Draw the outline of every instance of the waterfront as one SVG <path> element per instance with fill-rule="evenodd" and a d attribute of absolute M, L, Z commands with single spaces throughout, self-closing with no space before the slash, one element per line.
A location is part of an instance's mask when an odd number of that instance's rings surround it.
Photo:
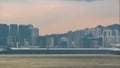
<path fill-rule="evenodd" d="M 10 54 L 6 55 L 6 54 L 4 55 L 0 55 L 0 68 L 120 68 L 120 57 L 119 55 L 115 55 L 109 54 L 110 55 L 105 54 L 101 55 L 103 54 L 71 54 L 65 55 L 67 54 L 60 54 L 62 55 L 58 54 L 54 55 L 55 54 L 40 54 L 42 55 L 36 54 L 32 55 L 28 54 L 26 55 L 22 54 L 18 54 L 14 55 L 15 54 L 8 55 Z"/>

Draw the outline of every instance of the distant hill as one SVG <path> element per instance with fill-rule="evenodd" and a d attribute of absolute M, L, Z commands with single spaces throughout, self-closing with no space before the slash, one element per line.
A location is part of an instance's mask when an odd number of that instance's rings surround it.
<path fill-rule="evenodd" d="M 102 26 L 102 25 L 99 25 L 94 28 L 99 28 L 103 30 L 107 28 L 107 29 L 110 29 L 113 30 L 116 29 L 120 31 L 120 24 L 112 24 L 112 25 L 108 25 L 108 26 Z M 48 35 L 48 36 L 53 36 L 54 38 L 56 36 L 62 37 L 63 36 L 63 37 L 66 36 L 67 33 L 63 33 L 63 34 L 51 34 L 51 35 Z M 71 32 L 74 33 L 75 31 Z M 46 36 L 47 36 L 47 35 Z"/>
<path fill-rule="evenodd" d="M 112 25 L 107 26 L 105 27 L 112 30 L 116 29 L 120 31 L 120 24 L 114 24 Z"/>

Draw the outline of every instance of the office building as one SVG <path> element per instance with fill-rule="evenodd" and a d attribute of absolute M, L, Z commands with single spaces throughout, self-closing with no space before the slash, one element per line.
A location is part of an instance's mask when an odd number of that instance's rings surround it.
<path fill-rule="evenodd" d="M 7 42 L 9 31 L 9 26 L 5 24 L 0 24 L 0 47 L 7 47 Z"/>
<path fill-rule="evenodd" d="M 28 25 L 19 25 L 19 45 L 20 47 L 24 47 L 23 44 L 24 46 L 24 41 L 25 39 L 28 43 L 28 45 L 31 45 L 32 44 L 31 39 L 31 34 L 32 36 L 31 30 L 30 30 Z"/>
<path fill-rule="evenodd" d="M 9 43 L 10 47 L 16 47 L 16 46 L 18 39 L 18 26 L 15 24 L 10 24 L 9 35 Z"/>

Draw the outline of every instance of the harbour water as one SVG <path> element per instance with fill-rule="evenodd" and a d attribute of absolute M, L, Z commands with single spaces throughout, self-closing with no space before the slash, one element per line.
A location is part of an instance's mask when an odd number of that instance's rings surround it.
<path fill-rule="evenodd" d="M 120 55 L 106 54 L 0 54 L 0 68 L 120 68 Z"/>

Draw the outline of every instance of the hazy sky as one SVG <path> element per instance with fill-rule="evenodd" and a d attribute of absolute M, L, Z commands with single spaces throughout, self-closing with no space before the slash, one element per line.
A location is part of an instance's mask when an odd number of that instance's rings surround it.
<path fill-rule="evenodd" d="M 38 27 L 40 31 L 40 35 L 50 34 L 55 33 L 63 33 L 68 31 L 71 30 L 83 29 L 87 27 L 94 27 L 98 25 L 108 25 L 117 23 L 118 25 L 119 21 L 119 0 L 0 0 L 0 23 L 13 24 L 32 24 L 37 27 Z"/>

